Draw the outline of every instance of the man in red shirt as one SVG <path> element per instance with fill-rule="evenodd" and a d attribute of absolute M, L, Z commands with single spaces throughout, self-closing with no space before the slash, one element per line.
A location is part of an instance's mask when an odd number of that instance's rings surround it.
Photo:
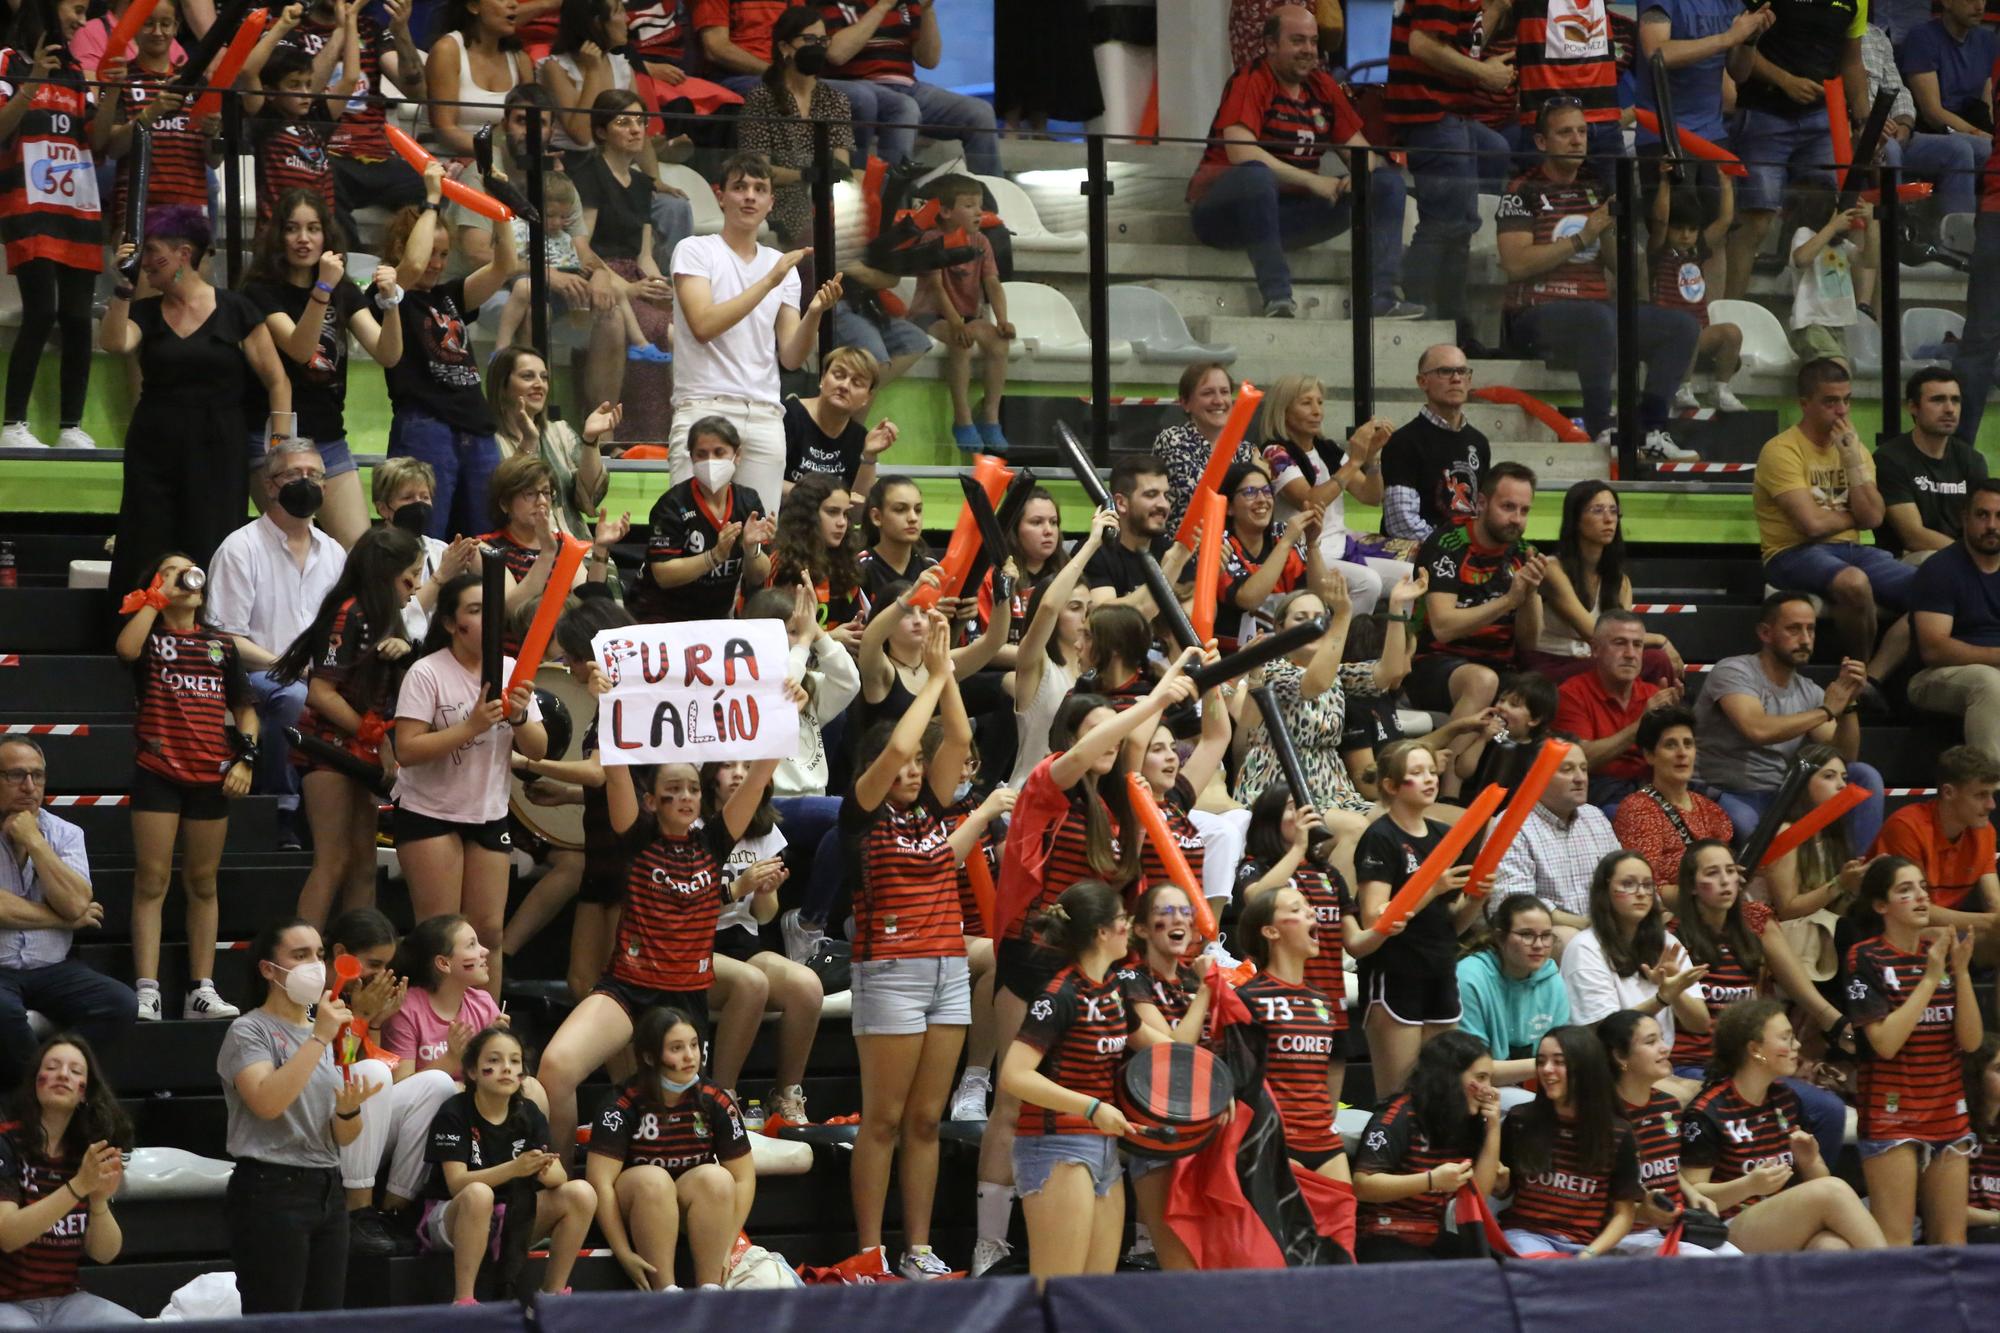
<path fill-rule="evenodd" d="M 1192 226 L 1200 242 L 1215 248 L 1248 250 L 1267 316 L 1291 318 L 1297 314 L 1285 249 L 1324 242 L 1346 231 L 1351 221 L 1347 178 L 1320 173 L 1320 160 L 1330 148 L 1367 148 L 1361 120 L 1319 60 L 1317 22 L 1309 9 L 1285 4 L 1266 21 L 1266 58 L 1236 70 L 1227 84 L 1209 132 L 1209 144 L 1188 189 Z M 1399 299 L 1405 187 L 1400 171 L 1382 155 L 1348 156 L 1349 168 L 1363 164 L 1372 171 L 1370 232 L 1374 265 L 1373 311 L 1377 318 L 1417 319 L 1425 309 Z"/>
<path fill-rule="evenodd" d="M 1959 745 L 1945 751 L 1937 760 L 1940 794 L 1936 800 L 1904 806 L 1886 820 L 1868 855 L 1895 855 L 1911 860 L 1923 870 L 1931 898 L 1931 925 L 1976 929 L 1978 956 L 1985 962 L 2000 956 L 2000 875 L 1995 875 L 1996 837 L 1992 821 L 1996 784 L 2000 784 L 2000 763 L 1977 746 Z"/>
<path fill-rule="evenodd" d="M 1578 737 L 1590 770 L 1590 801 L 1600 806 L 1613 807 L 1650 776 L 1650 765 L 1635 744 L 1640 721 L 1647 712 L 1679 705 L 1684 693 L 1679 684 L 1664 688 L 1639 679 L 1647 634 L 1641 616 L 1617 607 L 1599 612 L 1592 640 L 1592 670 L 1572 677 L 1561 685 L 1554 729 Z"/>
<path fill-rule="evenodd" d="M 708 77 L 745 96 L 757 86 L 770 62 L 772 42 L 771 34 L 776 18 L 789 7 L 788 0 L 692 0 L 691 25 L 697 30 L 699 47 Z"/>

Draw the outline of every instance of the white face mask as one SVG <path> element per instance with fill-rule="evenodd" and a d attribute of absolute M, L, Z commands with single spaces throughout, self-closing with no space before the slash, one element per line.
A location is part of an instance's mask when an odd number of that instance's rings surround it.
<path fill-rule="evenodd" d="M 304 1006 L 314 1004 L 322 998 L 326 988 L 326 968 L 323 962 L 316 960 L 285 970 L 283 986 L 287 997 L 297 1004 Z"/>
<path fill-rule="evenodd" d="M 957 783 L 953 793 L 953 804 L 964 800 L 971 792 L 973 784 L 970 780 Z"/>
<path fill-rule="evenodd" d="M 709 458 L 692 463 L 693 475 L 702 488 L 711 493 L 718 492 L 732 482 L 736 467 L 735 461 L 728 459 Z"/>
<path fill-rule="evenodd" d="M 699 1072 L 684 1082 L 675 1082 L 663 1069 L 660 1074 L 660 1084 L 666 1092 L 678 1095 L 686 1092 L 695 1087 L 700 1080 Z"/>

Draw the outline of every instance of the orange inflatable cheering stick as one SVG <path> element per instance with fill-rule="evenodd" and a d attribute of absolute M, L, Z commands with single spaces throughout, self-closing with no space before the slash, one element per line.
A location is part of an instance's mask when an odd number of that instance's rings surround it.
<path fill-rule="evenodd" d="M 1371 928 L 1379 934 L 1386 934 L 1415 911 L 1433 885 L 1448 868 L 1497 809 L 1506 791 L 1497 784 L 1489 784 L 1478 796 L 1457 823 L 1444 836 L 1415 872 L 1384 908 Z"/>
<path fill-rule="evenodd" d="M 1195 926 L 1204 939 L 1213 941 L 1218 937 L 1219 929 L 1211 908 L 1202 889 L 1143 776 L 1129 772 L 1126 776 L 1132 807 L 1143 829 L 1162 859 L 1170 881 L 1183 890 L 1191 902 Z"/>
<path fill-rule="evenodd" d="M 1204 490 L 1219 492 L 1223 478 L 1235 457 L 1238 446 L 1245 437 L 1264 395 L 1246 380 L 1239 388 L 1237 396 L 1196 487 L 1197 496 Z M 1195 506 L 1190 504 L 1176 537 L 1178 543 L 1193 549 L 1195 529 L 1199 521 Z"/>

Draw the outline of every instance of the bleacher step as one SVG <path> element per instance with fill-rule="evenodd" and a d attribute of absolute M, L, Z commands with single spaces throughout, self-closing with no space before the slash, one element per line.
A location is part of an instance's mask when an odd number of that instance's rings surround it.
<path fill-rule="evenodd" d="M 111 653 L 109 636 L 102 623 L 95 626 L 96 638 L 67 653 L 19 651 L 11 634 L 0 629 L 0 660 L 12 659 L 7 665 L 0 665 L 0 718 L 10 722 L 42 722 L 86 720 L 100 716 L 130 718 L 134 705 L 132 671 Z M 0 624 L 12 625 L 14 613 L 10 601 L 20 590 L 0 593 Z"/>
<path fill-rule="evenodd" d="M 1349 320 L 1291 320 L 1209 315 L 1187 321 L 1195 338 L 1210 343 L 1229 343 L 1238 349 L 1240 363 L 1256 365 L 1264 375 L 1295 373 L 1317 376 L 1329 386 L 1349 387 L 1353 384 L 1352 346 L 1355 324 Z M 1411 384 L 1421 352 L 1428 346 L 1452 339 L 1453 329 L 1449 321 L 1418 321 L 1374 322 L 1372 332 L 1377 381 Z"/>

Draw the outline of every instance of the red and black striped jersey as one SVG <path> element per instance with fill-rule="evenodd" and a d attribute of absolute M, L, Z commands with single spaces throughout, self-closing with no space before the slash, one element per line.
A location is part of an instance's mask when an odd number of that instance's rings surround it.
<path fill-rule="evenodd" d="M 235 759 L 235 750 L 228 737 L 231 709 L 251 703 L 250 689 L 232 638 L 199 625 L 179 633 L 157 619 L 134 666 L 138 706 L 134 729 L 138 765 L 182 785 L 219 785 Z"/>
<path fill-rule="evenodd" d="M 1677 1067 L 1706 1066 L 1713 1050 L 1713 1027 L 1722 1012 L 1735 1003 L 1760 996 L 1763 992 L 1762 975 L 1750 973 L 1724 938 L 1717 939 L 1718 958 L 1702 981 L 1703 996 L 1710 1018 L 1710 1032 L 1694 1033 L 1684 1025 L 1677 1025 L 1671 1052 L 1672 1064 Z"/>
<path fill-rule="evenodd" d="M 335 186 L 327 140 L 327 125 L 314 121 L 258 120 L 253 127 L 255 170 L 259 226 L 269 225 L 277 201 L 292 189 L 305 189 L 319 197 L 330 214 L 335 208 Z"/>
<path fill-rule="evenodd" d="M 1334 1109 L 1328 1086 L 1328 1067 L 1339 1052 L 1339 1030 L 1335 1017 L 1337 1006 L 1315 988 L 1283 982 L 1267 972 L 1260 972 L 1237 990 L 1265 1041 L 1266 1082 L 1280 1113 L 1288 1148 L 1295 1152 L 1323 1152 L 1341 1149 L 1342 1140 L 1334 1124 Z"/>
<path fill-rule="evenodd" d="M 643 817 L 634 831 L 643 841 L 629 856 L 625 893 L 610 970 L 615 978 L 638 986 L 671 991 L 706 991 L 713 983 L 712 959 L 717 923 L 728 892 L 721 867 L 730 847 L 725 826 L 720 819 L 680 837 L 668 837 Z M 719 851 L 714 843 L 719 839 L 725 843 Z"/>
<path fill-rule="evenodd" d="M 1523 0 L 1517 11 L 1517 61 L 1521 125 L 1533 126 L 1538 109 L 1546 102 L 1564 96 L 1578 98 L 1589 122 L 1616 122 L 1620 112 L 1610 18 L 1605 0 Z"/>
<path fill-rule="evenodd" d="M 1174 977 L 1163 977 L 1142 960 L 1128 962 L 1117 974 L 1128 1011 L 1134 1005 L 1143 1003 L 1155 1005 L 1170 1026 L 1177 1024 L 1186 1016 L 1195 993 L 1202 985 L 1202 972 L 1188 963 L 1178 963 Z"/>
<path fill-rule="evenodd" d="M 1963 1138 L 1971 1129 L 1964 1095 L 1961 1056 L 1956 1031 L 1956 997 L 1952 975 L 1947 970 L 1907 1040 L 1893 1058 L 1876 1056 L 1867 1042 L 1860 1043 L 1859 1132 L 1863 1139 L 1915 1139 L 1935 1144 Z M 1878 1022 L 1905 1003 L 1925 973 L 1926 955 L 1901 952 L 1880 936 L 1854 944 L 1848 954 L 1847 1016 L 1858 1031 Z"/>
<path fill-rule="evenodd" d="M 989 825 L 966 860 L 956 867 L 956 878 L 963 935 L 992 937 L 992 927 L 985 921 L 971 886 L 969 867 L 972 856 L 982 857 L 987 867 L 990 881 L 997 884 L 999 865 L 998 848 Z M 945 808 L 940 817 L 948 833 L 955 832 L 965 819 L 981 802 L 981 798 L 973 793 Z"/>
<path fill-rule="evenodd" d="M 1686 1205 L 1679 1178 L 1682 1149 L 1682 1110 L 1679 1101 L 1668 1093 L 1654 1089 L 1649 1101 L 1642 1105 L 1634 1105 L 1619 1099 L 1618 1106 L 1631 1128 L 1637 1149 L 1641 1184 L 1646 1192 L 1662 1192 L 1669 1196 L 1677 1207 Z"/>
<path fill-rule="evenodd" d="M 1970 1207 L 2000 1211 L 2000 1135 L 1982 1134 L 1979 1138 L 1978 1151 L 1969 1165 L 1968 1200 Z"/>
<path fill-rule="evenodd" d="M 630 43 L 644 60 L 670 62 L 685 68 L 685 47 L 686 29 L 682 22 L 680 0 L 627 0 L 624 6 Z"/>
<path fill-rule="evenodd" d="M 1654 305 L 1683 311 L 1705 326 L 1707 322 L 1708 289 L 1704 263 L 1711 253 L 1706 243 L 1698 239 L 1695 248 L 1684 250 L 1665 245 L 1654 251 L 1649 261 L 1651 268 L 1651 299 Z"/>
<path fill-rule="evenodd" d="M 1030 904 L 1030 914 L 1044 910 L 1067 889 L 1079 881 L 1104 878 L 1092 865 L 1089 860 L 1086 802 L 1091 799 L 1080 782 L 1070 793 L 1072 812 L 1054 832 L 1044 870 L 1042 890 Z M 1119 850 L 1115 818 L 1105 806 L 1104 813 L 1107 824 L 1113 829 L 1112 846 L 1114 858 Z"/>
<path fill-rule="evenodd" d="M 1405 0 L 1396 7 L 1392 27 L 1386 102 L 1387 117 L 1391 124 L 1435 123 L 1446 113 L 1463 114 L 1469 110 L 1471 89 L 1466 83 L 1422 61 L 1410 52 L 1410 33 L 1421 30 L 1447 47 L 1479 60 L 1483 28 L 1480 0 Z"/>
<path fill-rule="evenodd" d="M 378 718 L 394 719 L 396 672 L 377 670 L 373 697 L 363 697 L 355 679 L 357 669 L 375 648 L 360 599 L 348 598 L 337 610 L 331 625 L 326 649 L 311 667 L 311 679 L 330 686 L 359 714 L 375 713 Z M 308 706 L 300 715 L 299 730 L 334 745 L 347 746 L 352 739 Z M 392 634 L 401 626 L 391 626 Z"/>
<path fill-rule="evenodd" d="M 79 1201 L 50 1228 L 11 1254 L 0 1267 L 0 1302 L 10 1303 L 62 1297 L 78 1290 L 77 1274 L 89 1222 L 89 1204 Z M 66 1183 L 77 1171 L 77 1161 L 46 1158 L 31 1141 L 39 1136 L 40 1126 L 27 1127 L 16 1121 L 0 1125 L 0 1199 L 24 1208 L 52 1194 L 67 1194 Z"/>
<path fill-rule="evenodd" d="M 730 42 L 742 50 L 761 59 L 769 60 L 772 49 L 772 29 L 776 20 L 789 6 L 789 0 L 693 0 L 690 25 L 697 33 L 706 28 L 726 28 Z"/>
<path fill-rule="evenodd" d="M 1273 559 L 1282 563 L 1271 595 L 1285 594 L 1301 586 L 1306 578 L 1306 562 L 1294 540 L 1276 523 L 1271 533 L 1267 533 L 1260 549 L 1253 553 L 1232 529 L 1225 535 L 1217 594 L 1216 631 L 1227 647 L 1274 628 L 1264 609 L 1244 610 L 1236 601 L 1237 590 Z"/>
<path fill-rule="evenodd" d="M 1465 1147 L 1449 1152 L 1431 1143 L 1423 1131 L 1410 1096 L 1404 1092 L 1395 1096 L 1372 1117 L 1356 1150 L 1352 1166 L 1355 1174 L 1420 1174 L 1448 1164 L 1472 1160 L 1482 1132 L 1470 1118 Z M 1426 1249 L 1437 1242 L 1450 1195 L 1422 1193 L 1391 1201 L 1358 1203 L 1356 1215 L 1358 1235 L 1386 1237 Z"/>
<path fill-rule="evenodd" d="M 1205 842 L 1188 815 L 1196 797 L 1185 780 L 1177 778 L 1173 787 L 1157 803 L 1169 831 L 1189 866 L 1197 893 L 1201 890 L 1205 856 Z M 1144 885 L 1170 883 L 1164 859 L 1149 837 L 1140 843 L 1140 860 L 1144 878 L 1142 883 L 1127 886 L 1127 902 L 1134 902 Z"/>
<path fill-rule="evenodd" d="M 210 138 L 198 128 L 191 107 L 186 105 L 172 115 L 162 116 L 146 132 L 149 143 L 147 210 L 171 204 L 208 209 L 207 174 Z M 124 119 L 134 120 L 178 72 L 158 73 L 133 68 L 121 93 Z M 120 172 L 114 200 L 113 217 L 126 217 L 129 173 Z"/>
<path fill-rule="evenodd" d="M 1302 865 L 1291 878 L 1291 887 L 1300 891 L 1315 914 L 1318 954 L 1307 958 L 1305 966 L 1306 985 L 1327 995 L 1336 1020 L 1336 1030 L 1344 1031 L 1350 1026 L 1345 1008 L 1346 986 L 1343 943 L 1344 918 L 1355 911 L 1351 891 L 1336 869 Z"/>
<path fill-rule="evenodd" d="M 874 810 L 865 809 L 850 791 L 839 807 L 839 826 L 848 866 L 854 916 L 853 956 L 856 962 L 898 958 L 957 957 L 965 955 L 964 928 L 957 887 L 958 871 L 948 842 L 949 832 L 927 790 L 914 805 L 900 809 L 887 799 Z"/>
<path fill-rule="evenodd" d="M 828 71 L 828 77 L 850 80 L 873 80 L 904 85 L 915 83 L 914 44 L 923 14 L 922 0 L 898 0 L 886 12 L 874 34 L 851 60 Z M 864 0 L 832 0 L 819 4 L 829 37 L 858 22 L 873 7 Z"/>
<path fill-rule="evenodd" d="M 479 540 L 499 552 L 510 575 L 517 582 L 526 578 L 540 555 L 539 549 L 527 547 L 515 541 L 505 528 L 479 536 Z M 510 615 L 508 627 L 503 631 L 503 653 L 510 656 L 519 656 L 524 634 L 516 629 Z"/>
<path fill-rule="evenodd" d="M 1548 176 L 1545 162 L 1509 182 L 1495 212 L 1498 233 L 1528 232 L 1536 245 L 1544 245 L 1581 233 L 1589 217 L 1606 199 L 1596 178 L 1584 173 L 1566 183 Z M 1513 311 L 1544 303 L 1570 300 L 1599 302 L 1611 299 L 1603 252 L 1610 233 L 1606 232 L 1558 265 L 1535 276 L 1508 284 L 1502 301 L 1506 310 Z"/>
<path fill-rule="evenodd" d="M 70 267 L 95 272 L 102 270 L 104 237 L 95 163 L 89 146 L 88 127 L 96 102 L 96 93 L 82 85 L 80 72 L 67 63 L 58 66 L 49 80 L 35 85 L 27 110 L 12 135 L 0 144 L 0 236 L 10 272 L 35 259 L 51 259 Z M 9 100 L 32 77 L 33 52 L 0 49 L 0 100 Z"/>
<path fill-rule="evenodd" d="M 1038 1071 L 1067 1090 L 1108 1101 L 1114 1098 L 1116 1075 L 1127 1045 L 1128 1021 L 1117 970 L 1109 971 L 1102 981 L 1095 982 L 1071 965 L 1056 974 L 1042 993 L 1029 1006 L 1017 1040 L 1043 1054 Z M 1024 1104 L 1016 1131 L 1019 1136 L 1101 1133 L 1079 1116 Z"/>
<path fill-rule="evenodd" d="M 1230 166 L 1223 131 L 1238 126 L 1249 130 L 1254 141 L 1281 161 L 1307 172 L 1317 172 L 1324 153 L 1360 134 L 1364 124 L 1331 74 L 1316 67 L 1295 91 L 1287 91 L 1274 74 L 1268 60 L 1260 59 L 1233 72 L 1227 84 L 1208 133 L 1208 144 L 1189 186 L 1188 200 L 1197 201 Z"/>
<path fill-rule="evenodd" d="M 393 151 L 385 133 L 386 110 L 382 100 L 385 91 L 381 74 L 381 60 L 384 48 L 390 44 L 389 30 L 377 20 L 365 13 L 358 20 L 357 30 L 361 45 L 358 82 L 341 109 L 329 146 L 336 155 L 373 161 L 387 159 Z M 321 20 L 311 8 L 284 41 L 315 57 L 339 30 L 334 22 Z"/>
<path fill-rule="evenodd" d="M 1733 1080 L 1725 1080 L 1705 1088 L 1686 1109 L 1681 1130 L 1681 1160 L 1685 1166 L 1712 1169 L 1711 1181 L 1722 1185 L 1742 1177 L 1767 1164 L 1796 1162 L 1790 1135 L 1803 1126 L 1803 1110 L 1797 1095 L 1782 1082 L 1773 1082 L 1763 1103 L 1753 1105 L 1742 1097 Z M 1752 1200 L 1724 1211 L 1724 1218 L 1732 1217 Z"/>
<path fill-rule="evenodd" d="M 1513 1201 L 1500 1220 L 1505 1226 L 1588 1245 L 1607 1225 L 1614 1203 L 1637 1202 L 1642 1198 L 1638 1157 L 1632 1134 L 1622 1125 L 1617 1126 L 1612 1160 L 1607 1168 L 1592 1168 L 1583 1162 L 1573 1126 L 1559 1121 L 1545 1168 L 1531 1171 L 1520 1160 L 1521 1142 L 1533 1104 L 1517 1108 L 1503 1120 L 1501 1155 L 1511 1174 Z"/>
<path fill-rule="evenodd" d="M 725 1090 L 704 1078 L 670 1107 L 660 1096 L 628 1086 L 599 1115 L 590 1135 L 588 1153 L 619 1159 L 626 1167 L 656 1165 L 676 1179 L 695 1166 L 738 1159 L 752 1150 L 736 1104 Z"/>

